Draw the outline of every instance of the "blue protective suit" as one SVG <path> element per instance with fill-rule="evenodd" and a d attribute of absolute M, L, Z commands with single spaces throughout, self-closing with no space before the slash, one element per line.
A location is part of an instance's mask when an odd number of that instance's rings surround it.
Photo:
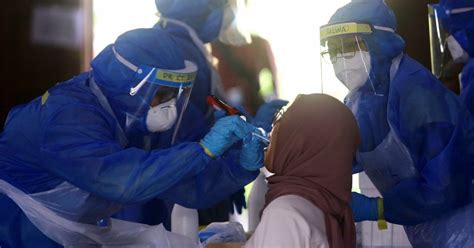
<path fill-rule="evenodd" d="M 29 194 L 48 191 L 65 182 L 91 194 L 85 208 L 78 211 L 72 202 L 76 200 L 65 196 L 59 204 L 70 207 L 77 215 L 76 221 L 91 223 L 101 218 L 107 218 L 116 211 L 117 207 L 134 203 L 141 204 L 156 198 L 162 199 L 192 208 L 206 208 L 223 199 L 253 180 L 258 173 L 245 170 L 238 163 L 239 152 L 230 150 L 221 157 L 213 159 L 206 155 L 198 142 L 185 142 L 185 140 L 195 140 L 206 132 L 202 110 L 190 103 L 180 129 L 179 144 L 170 147 L 170 133 L 145 134 L 139 135 L 127 127 L 125 115 L 138 103 L 129 94 L 130 88 L 136 85 L 135 74 L 117 60 L 110 45 L 91 62 L 92 70 L 53 87 L 44 95 L 27 104 L 15 107 L 10 112 L 0 137 L 0 178 Z M 159 68 L 175 69 L 182 68 L 184 59 L 174 42 L 174 38 L 164 31 L 156 29 L 130 31 L 117 39 L 113 47 L 134 64 L 146 64 Z M 0 247 L 54 247 L 58 245 L 39 232 L 16 205 L 6 196 L 0 194 Z M 105 110 L 104 103 L 92 89 L 93 81 L 97 84 L 114 113 Z"/>
<path fill-rule="evenodd" d="M 346 103 L 353 111 L 359 124 L 362 141 L 357 157 L 358 169 L 363 169 L 383 196 L 385 217 L 389 222 L 405 225 L 410 242 L 417 247 L 463 247 L 473 246 L 472 227 L 474 216 L 474 205 L 471 201 L 471 181 L 474 177 L 471 172 L 474 162 L 474 120 L 457 96 L 444 87 L 427 69 L 406 55 L 401 55 L 404 47 L 404 41 L 396 34 L 387 30 L 374 29 L 372 34 L 359 34 L 367 46 L 372 59 L 370 75 L 371 83 L 367 82 L 355 92 L 351 92 L 346 98 Z M 382 0 L 355 0 L 339 9 L 331 18 L 329 23 L 352 22 L 365 23 L 395 30 L 396 24 L 395 16 Z"/>
<path fill-rule="evenodd" d="M 166 39 L 167 46 L 171 47 L 181 52 L 184 59 L 192 61 L 197 64 L 199 68 L 190 99 L 193 109 L 185 112 L 183 123 L 186 123 L 187 128 L 181 128 L 179 142 L 188 141 L 198 141 L 206 134 L 213 122 L 213 116 L 209 107 L 206 103 L 206 97 L 211 94 L 214 94 L 212 87 L 211 69 L 206 58 L 192 40 L 186 29 L 173 23 L 160 21 L 154 28 L 166 34 L 171 39 Z M 213 40 L 218 36 L 222 22 L 223 8 L 227 0 L 221 0 L 215 1 L 203 0 L 190 2 L 185 0 L 155 0 L 158 11 L 164 17 L 178 20 L 190 25 L 204 44 Z M 149 224 L 153 224 L 164 223 L 167 228 L 170 228 L 170 214 L 174 203 L 155 199 L 150 202 L 128 206 L 122 209 L 115 217 L 120 219 Z M 170 146 L 169 139 L 164 141 L 158 141 L 160 147 Z M 172 136 L 171 132 L 162 135 Z M 160 214 L 157 214 L 157 209 L 161 209 Z"/>
<path fill-rule="evenodd" d="M 461 93 L 461 97 L 463 101 L 471 112 L 472 113 L 474 114 L 474 63 L 474 59 L 471 58 L 468 62 L 463 68 L 461 76 L 461 82 L 462 86 Z"/>

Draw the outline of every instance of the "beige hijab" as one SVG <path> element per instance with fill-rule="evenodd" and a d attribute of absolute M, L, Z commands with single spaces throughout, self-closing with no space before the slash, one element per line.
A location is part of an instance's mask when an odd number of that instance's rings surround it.
<path fill-rule="evenodd" d="M 353 159 L 359 143 L 359 136 L 357 123 L 351 111 L 344 105 L 336 99 L 330 96 L 322 94 L 313 94 L 309 95 L 299 95 L 294 102 L 275 125 L 268 157 L 271 164 L 267 166 L 276 175 L 269 177 L 269 189 L 266 195 L 266 205 L 281 195 L 298 195 L 308 200 L 324 212 L 325 216 L 326 230 L 330 247 L 355 247 L 356 243 L 355 228 L 350 206 L 352 178 L 351 168 Z"/>

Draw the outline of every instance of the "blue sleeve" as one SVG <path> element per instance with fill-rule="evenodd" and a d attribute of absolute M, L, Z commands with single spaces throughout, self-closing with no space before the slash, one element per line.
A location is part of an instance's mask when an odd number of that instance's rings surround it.
<path fill-rule="evenodd" d="M 196 208 L 200 209 L 210 207 L 224 199 L 233 193 L 239 190 L 252 181 L 258 176 L 258 171 L 249 171 L 240 166 L 239 160 L 240 152 L 240 145 L 238 142 L 222 156 L 210 160 L 205 170 L 194 178 L 183 179 L 180 183 L 166 192 L 161 197 L 164 199 L 168 199 L 181 205 L 190 208 Z M 212 115 L 207 118 L 190 101 L 183 119 L 182 124 L 177 137 L 178 143 L 187 142 L 198 142 L 206 135 L 213 123 Z M 181 199 L 175 199 L 174 195 L 185 195 L 188 197 Z"/>
<path fill-rule="evenodd" d="M 400 111 L 393 111 L 396 115 L 391 116 L 392 124 L 411 153 L 414 164 L 419 173 L 418 177 L 402 180 L 393 188 L 383 193 L 385 217 L 389 222 L 406 225 L 412 225 L 433 219 L 449 211 L 464 205 L 470 201 L 470 186 L 471 182 L 470 167 L 473 163 L 473 121 L 471 116 L 460 103 L 458 98 L 436 81 L 431 84 L 423 84 L 421 78 L 418 84 L 412 84 L 409 91 L 400 93 L 391 104 Z"/>
<path fill-rule="evenodd" d="M 202 195 L 201 199 L 195 198 L 187 201 L 188 195 L 196 191 L 209 194 L 221 190 L 225 193 L 232 194 L 225 189 L 213 188 L 223 186 L 219 184 L 212 184 L 203 191 L 198 188 L 202 182 L 216 179 L 212 173 L 227 168 L 216 168 L 218 164 L 204 153 L 200 145 L 195 142 L 186 142 L 167 149 L 156 150 L 149 152 L 135 148 L 129 148 L 125 149 L 118 144 L 114 136 L 113 127 L 101 111 L 93 106 L 78 104 L 70 104 L 61 107 L 49 114 L 44 122 L 43 128 L 44 132 L 41 141 L 41 164 L 43 168 L 79 187 L 89 192 L 113 201 L 129 204 L 143 202 L 156 197 L 160 198 L 163 195 L 177 202 L 184 201 L 189 202 L 189 207 L 202 205 L 200 200 L 214 197 L 211 195 Z M 236 169 L 233 174 L 222 172 L 219 179 L 232 181 L 236 184 L 241 183 L 246 179 L 225 178 L 244 175 L 243 169 Z M 196 189 L 189 188 L 188 194 L 174 194 L 173 188 L 181 183 L 194 184 Z M 206 170 L 210 164 L 211 171 Z"/>
<path fill-rule="evenodd" d="M 234 149 L 227 152 L 222 156 L 211 160 L 206 169 L 193 178 L 187 177 L 183 178 L 182 182 L 160 195 L 164 199 L 169 199 L 180 205 L 190 208 L 202 209 L 210 207 L 228 197 L 233 193 L 241 189 L 246 185 L 254 180 L 258 175 L 260 171 L 249 171 L 244 169 L 240 166 L 238 161 L 239 155 L 239 150 Z M 175 195 L 185 195 L 187 196 L 176 200 Z"/>

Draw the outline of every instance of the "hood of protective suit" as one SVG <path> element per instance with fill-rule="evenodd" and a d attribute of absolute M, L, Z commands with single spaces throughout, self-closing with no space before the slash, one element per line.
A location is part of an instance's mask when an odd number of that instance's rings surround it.
<path fill-rule="evenodd" d="M 113 49 L 124 58 L 136 66 L 145 65 L 152 67 L 173 70 L 177 70 L 185 67 L 184 58 L 180 51 L 174 47 L 174 43 L 168 33 L 158 29 L 152 28 L 148 29 L 138 29 L 127 32 L 118 37 L 114 44 L 107 46 L 91 63 L 93 78 L 107 99 L 122 128 L 126 131 L 126 116 L 130 114 L 145 116 L 150 107 L 153 93 L 140 91 L 134 96 L 130 95 L 130 89 L 134 87 L 141 81 L 142 77 L 118 60 L 117 56 L 114 53 Z"/>
<path fill-rule="evenodd" d="M 371 67 L 370 76 L 375 85 L 374 86 L 377 93 L 382 94 L 386 93 L 388 89 L 391 61 L 404 50 L 405 46 L 404 40 L 396 33 L 377 29 L 373 29 L 373 33 L 369 34 L 359 34 L 367 45 L 371 58 Z M 395 16 L 392 10 L 385 4 L 383 0 L 354 0 L 335 11 L 327 24 L 333 24 L 349 22 L 353 22 L 369 24 L 375 26 L 392 29 L 394 32 L 397 26 Z M 369 90 L 373 91 L 372 86 L 366 82 L 359 90 Z"/>
<path fill-rule="evenodd" d="M 474 57 L 474 1 L 470 0 L 440 0 L 439 6 L 437 6 L 437 12 L 438 16 L 441 20 L 443 26 L 458 42 L 464 50 L 468 53 L 471 58 Z"/>
<path fill-rule="evenodd" d="M 201 40 L 205 43 L 209 42 L 217 38 L 221 29 L 223 16 L 224 8 L 227 3 L 227 0 L 155 0 L 158 11 L 163 17 L 174 19 L 184 22 L 193 28 L 196 32 Z"/>

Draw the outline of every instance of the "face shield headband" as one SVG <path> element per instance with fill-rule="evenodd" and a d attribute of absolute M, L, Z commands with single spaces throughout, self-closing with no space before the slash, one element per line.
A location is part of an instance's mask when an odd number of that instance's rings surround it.
<path fill-rule="evenodd" d="M 115 56 L 120 62 L 131 70 L 135 72 L 140 75 L 143 75 L 142 80 L 135 86 L 131 88 L 129 94 L 132 96 L 136 95 L 139 90 L 147 83 L 164 86 L 179 88 L 191 87 L 193 84 L 197 74 L 197 65 L 190 61 L 184 60 L 185 68 L 178 70 L 171 70 L 156 68 L 144 65 L 139 67 L 127 60 L 123 57 L 116 51 L 114 46 L 113 51 Z"/>

